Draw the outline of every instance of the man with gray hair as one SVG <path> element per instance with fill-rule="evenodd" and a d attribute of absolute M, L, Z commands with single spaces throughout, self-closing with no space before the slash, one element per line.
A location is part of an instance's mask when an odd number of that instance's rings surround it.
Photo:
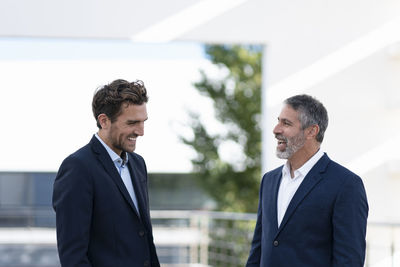
<path fill-rule="evenodd" d="M 273 132 L 277 141 L 276 153 L 279 158 L 287 159 L 286 164 L 265 174 L 261 182 L 258 215 L 247 267 L 337 267 L 360 267 L 364 265 L 366 243 L 365 239 L 368 210 L 368 205 L 365 191 L 362 180 L 358 176 L 329 158 L 320 148 L 328 122 L 327 112 L 322 103 L 308 95 L 296 95 L 285 100 L 284 104 Z"/>

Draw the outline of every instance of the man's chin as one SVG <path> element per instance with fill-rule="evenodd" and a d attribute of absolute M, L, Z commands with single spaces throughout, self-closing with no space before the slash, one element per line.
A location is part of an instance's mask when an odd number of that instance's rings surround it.
<path fill-rule="evenodd" d="M 276 152 L 276 156 L 281 159 L 288 159 L 290 156 L 288 152 L 286 151 L 281 151 L 277 150 Z"/>
<path fill-rule="evenodd" d="M 134 152 L 136 147 L 135 146 L 133 147 L 126 147 L 125 146 L 124 151 L 128 153 L 133 153 Z"/>

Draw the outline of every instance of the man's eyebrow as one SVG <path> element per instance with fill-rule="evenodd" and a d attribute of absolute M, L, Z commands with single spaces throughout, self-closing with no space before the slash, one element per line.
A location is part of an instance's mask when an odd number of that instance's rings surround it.
<path fill-rule="evenodd" d="M 282 118 L 278 117 L 278 121 L 292 125 L 293 123 L 293 122 L 285 118 Z"/>
<path fill-rule="evenodd" d="M 148 116 L 146 119 L 142 120 L 127 120 L 127 123 L 134 123 L 143 121 L 144 122 L 148 120 Z"/>

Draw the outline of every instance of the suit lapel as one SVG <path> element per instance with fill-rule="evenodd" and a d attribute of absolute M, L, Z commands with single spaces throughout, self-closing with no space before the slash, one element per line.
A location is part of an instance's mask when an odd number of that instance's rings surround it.
<path fill-rule="evenodd" d="M 147 208 L 144 195 L 142 182 L 143 184 L 143 179 L 142 175 L 138 172 L 137 167 L 135 166 L 133 157 L 128 153 L 129 157 L 128 163 L 128 167 L 131 175 L 131 178 L 138 204 L 138 208 L 141 212 L 140 213 L 141 217 L 146 216 L 146 212 L 145 212 Z"/>
<path fill-rule="evenodd" d="M 288 221 L 302 201 L 313 188 L 321 181 L 322 177 L 320 174 L 326 167 L 330 160 L 326 154 L 316 163 L 316 164 L 310 171 L 306 176 L 291 200 L 276 235 L 277 236 L 283 228 L 284 228 Z M 276 194 L 275 200 L 278 198 Z M 276 207 L 276 201 L 275 204 Z"/>
<path fill-rule="evenodd" d="M 103 166 L 105 170 L 109 175 L 117 186 L 119 190 L 125 199 L 129 204 L 137 216 L 140 218 L 131 198 L 127 190 L 125 185 L 122 180 L 115 166 L 106 150 L 103 146 L 97 139 L 94 135 L 93 137 L 90 143 L 91 143 L 93 150 L 97 155 L 99 160 Z"/>
<path fill-rule="evenodd" d="M 277 213 L 277 199 L 280 182 L 282 177 L 282 173 L 281 168 L 279 169 L 281 170 L 274 174 L 272 181 L 272 188 L 271 192 L 273 192 L 274 193 L 268 196 L 271 198 L 271 200 L 267 202 L 273 204 L 268 209 L 271 213 L 269 217 L 270 218 L 272 219 L 272 223 L 273 229 L 278 230 Z"/>

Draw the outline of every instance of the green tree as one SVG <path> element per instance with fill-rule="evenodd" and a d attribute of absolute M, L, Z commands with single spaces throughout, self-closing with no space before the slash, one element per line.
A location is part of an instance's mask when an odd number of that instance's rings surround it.
<path fill-rule="evenodd" d="M 210 134 L 205 123 L 201 122 L 199 113 L 190 113 L 190 124 L 193 134 L 192 138 L 181 137 L 182 141 L 193 148 L 197 155 L 191 160 L 198 182 L 215 201 L 219 210 L 242 212 L 255 212 L 257 208 L 260 179 L 261 149 L 261 130 L 260 126 L 261 110 L 261 64 L 262 50 L 260 46 L 220 45 L 206 45 L 205 51 L 211 62 L 217 66 L 219 70 L 227 74 L 222 78 L 217 79 L 210 78 L 204 70 L 200 71 L 201 79 L 193 85 L 203 95 L 209 97 L 213 102 L 216 118 L 227 129 L 227 133 Z M 220 147 L 227 142 L 233 142 L 241 148 L 243 159 L 240 164 L 225 161 L 220 158 Z"/>

